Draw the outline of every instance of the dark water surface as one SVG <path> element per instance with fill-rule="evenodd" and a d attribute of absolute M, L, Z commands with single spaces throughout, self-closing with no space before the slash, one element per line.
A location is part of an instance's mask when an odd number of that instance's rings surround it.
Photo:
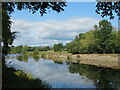
<path fill-rule="evenodd" d="M 120 88 L 120 71 L 118 70 L 106 68 L 103 68 L 95 66 L 79 64 L 74 63 L 62 62 L 58 62 L 53 60 L 49 60 L 41 58 L 35 57 L 37 58 L 24 55 L 11 54 L 6 56 L 6 64 L 8 68 L 11 67 L 12 67 L 17 70 L 22 70 L 26 73 L 31 74 L 33 78 L 36 78 L 47 81 L 53 89 L 54 88 L 92 88 L 105 87 L 109 87 Z"/>

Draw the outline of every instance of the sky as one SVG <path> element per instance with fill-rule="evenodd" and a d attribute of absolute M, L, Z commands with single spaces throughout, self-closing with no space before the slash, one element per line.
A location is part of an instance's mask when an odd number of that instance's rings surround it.
<path fill-rule="evenodd" d="M 117 15 L 113 20 L 111 20 L 107 17 L 105 18 L 101 18 L 101 16 L 95 12 L 96 7 L 95 9 L 96 2 L 67 2 L 67 7 L 64 7 L 64 10 L 66 10 L 59 13 L 56 12 L 51 10 L 51 11 L 41 17 L 39 13 L 40 12 L 33 14 L 27 10 L 17 11 L 16 9 L 14 13 L 12 13 L 11 18 L 14 23 L 12 25 L 12 31 L 18 31 L 17 36 L 13 43 L 14 46 L 22 45 L 35 46 L 52 46 L 57 43 L 63 43 L 64 45 L 69 42 L 73 40 L 74 40 L 75 36 L 80 35 L 78 34 L 87 32 L 93 29 L 93 25 L 97 24 L 100 20 L 106 19 L 112 23 L 112 25 L 118 27 L 118 19 Z"/>

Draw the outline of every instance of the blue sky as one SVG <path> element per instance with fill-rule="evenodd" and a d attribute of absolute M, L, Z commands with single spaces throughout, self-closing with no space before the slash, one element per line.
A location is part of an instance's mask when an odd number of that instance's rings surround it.
<path fill-rule="evenodd" d="M 118 20 L 117 16 L 112 20 L 111 21 L 108 17 L 106 18 L 101 18 L 101 16 L 96 13 L 95 12 L 95 8 L 96 2 L 68 2 L 67 5 L 68 6 L 64 8 L 65 10 L 65 11 L 58 13 L 52 10 L 46 14 L 42 17 L 40 16 L 39 12 L 35 13 L 36 14 L 32 14 L 28 11 L 26 10 L 19 11 L 15 10 L 15 11 L 12 15 L 12 19 L 15 23 L 12 26 L 12 31 L 16 31 L 20 32 L 18 35 L 18 36 L 14 42 L 13 45 L 39 45 L 52 45 L 56 43 L 64 43 L 64 44 L 74 39 L 74 37 L 80 33 L 83 33 L 88 31 L 92 29 L 94 24 L 98 24 L 96 23 L 100 20 L 106 19 L 109 20 L 112 24 L 112 25 L 117 27 L 118 25 Z M 66 26 L 62 26 L 62 23 L 66 24 Z M 83 28 L 87 26 L 83 26 L 86 25 L 90 27 L 85 28 Z M 41 36 L 41 34 L 44 34 L 44 33 L 46 34 Z M 72 23 L 72 21 L 74 26 L 73 28 Z M 69 28 L 71 25 L 72 29 Z M 20 40 L 24 38 L 24 42 L 23 40 Z M 29 29 L 34 28 L 31 30 Z M 58 34 L 56 33 L 59 32 Z M 28 35 L 25 34 L 27 33 Z M 54 26 L 55 24 L 56 26 Z M 56 29 L 54 28 L 56 27 Z M 34 39 L 34 43 L 33 41 Z M 61 25 L 58 25 L 59 24 Z M 53 26 L 55 27 L 52 27 Z M 66 27 L 67 26 L 69 27 Z M 60 34 L 62 35 L 59 35 Z M 64 35 L 66 36 L 63 36 Z M 67 38 L 69 39 L 66 39 Z"/>

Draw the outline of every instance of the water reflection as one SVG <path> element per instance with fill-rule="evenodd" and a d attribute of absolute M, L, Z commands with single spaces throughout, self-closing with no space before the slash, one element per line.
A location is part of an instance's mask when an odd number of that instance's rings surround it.
<path fill-rule="evenodd" d="M 26 55 L 19 55 L 21 56 L 17 56 L 17 60 L 21 61 L 28 62 L 28 57 L 30 56 Z M 36 61 L 37 61 L 41 58 L 35 55 L 33 55 L 29 57 L 35 58 L 33 59 Z"/>
<path fill-rule="evenodd" d="M 35 61 L 39 61 L 40 57 L 34 55 L 33 57 Z"/>
<path fill-rule="evenodd" d="M 104 68 L 94 66 L 88 65 L 77 64 L 71 63 L 68 68 L 69 68 L 69 72 L 74 73 L 79 73 L 79 75 L 84 76 L 85 76 L 91 80 L 93 81 L 96 86 L 96 87 L 100 88 L 98 87 L 102 87 L 107 88 L 105 87 L 110 88 L 120 88 L 120 77 L 119 79 L 120 75 L 120 71 L 119 70 Z"/>
<path fill-rule="evenodd" d="M 54 63 L 61 64 L 63 64 L 63 62 L 58 61 L 54 61 Z"/>
<path fill-rule="evenodd" d="M 17 60 L 21 61 L 28 62 L 28 55 L 19 55 L 21 56 L 17 56 Z"/>
<path fill-rule="evenodd" d="M 14 60 L 12 59 L 13 57 L 9 56 L 6 61 L 7 66 L 12 67 L 18 70 L 22 70 L 30 74 L 32 74 L 33 78 L 39 78 L 46 81 L 54 88 L 85 88 L 102 87 L 120 87 L 120 72 L 118 70 L 103 68 L 98 67 L 89 65 L 85 65 L 72 63 L 66 62 L 66 63 L 50 60 L 45 59 L 36 57 L 38 58 L 37 59 L 33 57 L 29 57 L 25 58 L 25 56 L 18 56 L 16 57 L 14 56 Z M 12 62 L 12 64 L 8 63 L 11 62 Z M 24 57 L 25 59 L 22 58 Z M 28 62 L 25 62 L 26 61 Z"/>

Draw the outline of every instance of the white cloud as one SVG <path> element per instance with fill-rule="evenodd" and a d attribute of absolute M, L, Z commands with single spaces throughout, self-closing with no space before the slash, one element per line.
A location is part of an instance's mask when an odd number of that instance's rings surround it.
<path fill-rule="evenodd" d="M 93 25 L 97 24 L 99 20 L 98 19 L 85 17 L 86 18 L 76 18 L 60 21 L 53 20 L 49 20 L 44 22 L 30 22 L 23 20 L 13 20 L 14 24 L 12 26 L 12 31 L 16 31 L 21 32 L 17 34 L 17 37 L 14 42 L 13 45 L 52 45 L 56 43 L 64 43 L 69 42 L 69 41 L 74 39 L 74 37 L 80 33 L 83 33 L 88 31 L 92 29 L 93 29 Z"/>

